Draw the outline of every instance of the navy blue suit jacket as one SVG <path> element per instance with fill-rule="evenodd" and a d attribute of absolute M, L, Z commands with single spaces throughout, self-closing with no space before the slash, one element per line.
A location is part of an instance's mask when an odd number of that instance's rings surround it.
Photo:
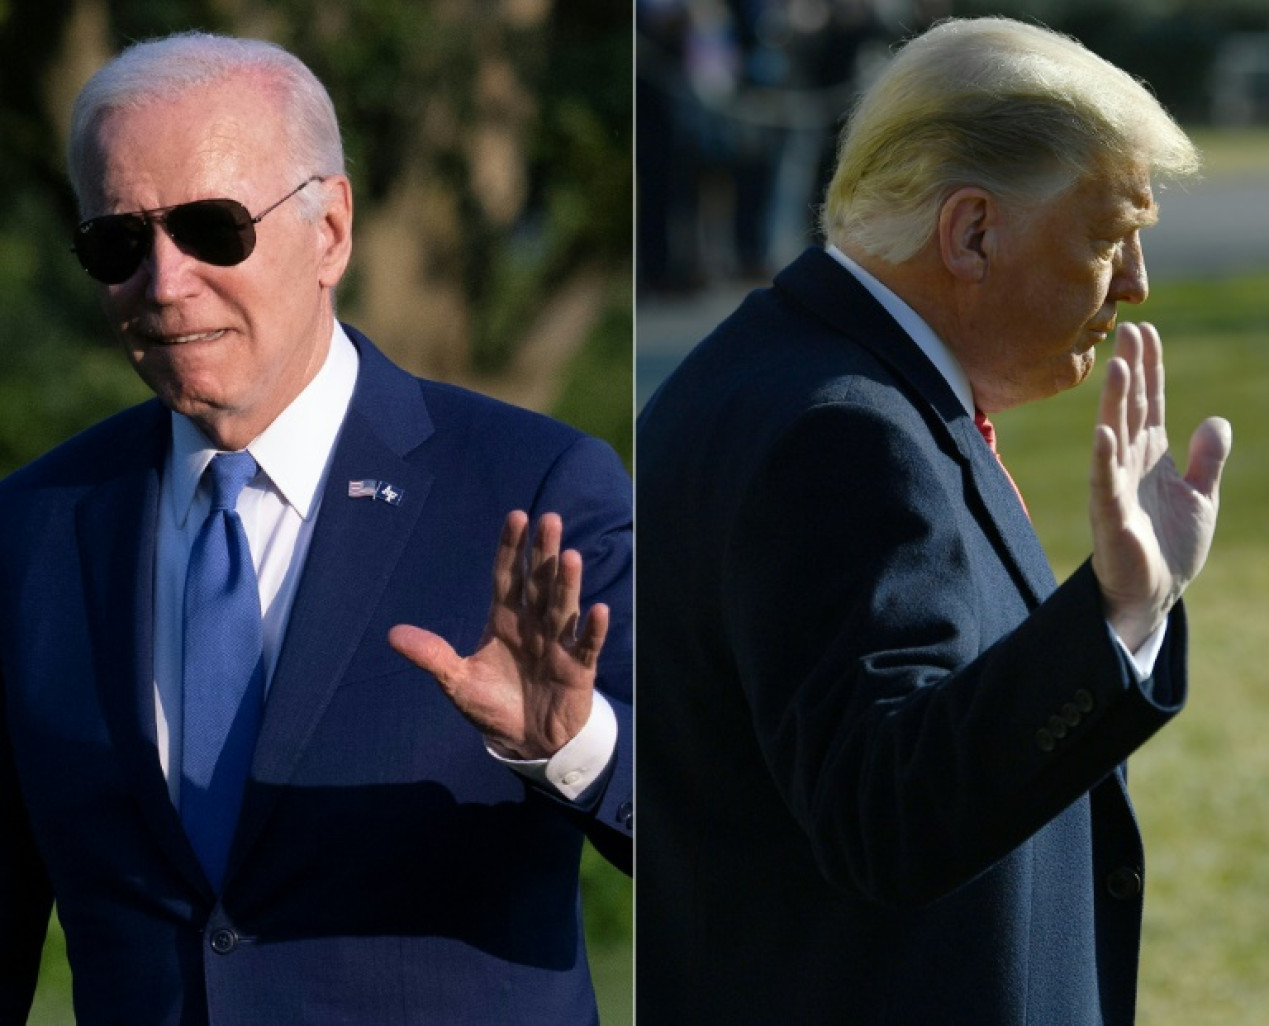
<path fill-rule="evenodd" d="M 1153 680 L 1138 685 L 1106 624 L 1088 565 L 1058 588 L 1028 520 L 994 457 L 939 372 L 857 281 L 822 251 L 811 250 L 745 303 L 687 358 L 643 411 L 637 436 L 639 797 L 636 983 L 640 1016 L 659 1024 L 788 1022 L 912 1026 L 1126 1026 L 1133 1021 L 1144 859 L 1120 764 L 1184 701 L 1185 624 L 1178 608 Z"/>
<path fill-rule="evenodd" d="M 83 1024 L 539 1023 L 588 1022 L 596 1018 L 579 917 L 578 862 L 584 831 L 616 862 L 629 862 L 630 483 L 612 449 L 557 422 L 448 386 L 413 379 L 351 330 L 361 358 L 358 382 L 337 446 L 310 550 L 271 688 L 223 894 L 218 900 L 203 875 L 168 796 L 155 745 L 151 610 L 159 474 L 170 435 L 168 413 L 155 400 L 105 421 L 0 484 L 0 1023 L 24 1022 L 53 897 L 68 941 L 77 1019 Z M 467 653 L 476 647 L 490 602 L 492 560 L 504 515 L 513 508 L 562 514 L 566 538 L 585 558 L 583 603 L 608 602 L 614 630 L 602 655 L 600 685 L 618 712 L 621 733 L 615 765 L 595 799 L 577 810 L 533 788 L 488 756 L 478 733 L 459 716 L 431 679 L 388 648 L 386 631 L 399 621 L 427 626 Z M 404 495 L 399 505 L 347 496 L 349 480 L 387 480 Z"/>

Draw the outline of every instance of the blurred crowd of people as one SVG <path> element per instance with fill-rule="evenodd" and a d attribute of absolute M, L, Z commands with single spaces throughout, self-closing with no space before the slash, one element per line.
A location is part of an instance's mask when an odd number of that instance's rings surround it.
<path fill-rule="evenodd" d="M 815 237 L 816 206 L 834 155 L 837 131 L 857 92 L 887 55 L 891 45 L 950 12 L 950 0 L 636 0 L 637 76 L 638 281 L 642 295 L 689 294 L 721 279 L 765 281 L 772 267 L 784 262 Z"/>

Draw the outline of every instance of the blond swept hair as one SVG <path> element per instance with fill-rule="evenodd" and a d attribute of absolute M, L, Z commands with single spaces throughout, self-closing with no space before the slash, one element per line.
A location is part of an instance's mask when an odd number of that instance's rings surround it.
<path fill-rule="evenodd" d="M 1085 179 L 1125 162 L 1146 166 L 1155 180 L 1180 179 L 1197 173 L 1200 157 L 1194 145 L 1144 85 L 1071 38 L 1044 28 L 1004 18 L 946 19 L 904 45 L 857 104 L 841 137 L 835 173 L 826 194 L 821 223 L 826 239 L 840 246 L 853 244 L 888 263 L 903 263 L 921 250 L 934 234 L 942 202 L 958 188 L 977 185 L 1011 205 L 1034 208 Z"/>

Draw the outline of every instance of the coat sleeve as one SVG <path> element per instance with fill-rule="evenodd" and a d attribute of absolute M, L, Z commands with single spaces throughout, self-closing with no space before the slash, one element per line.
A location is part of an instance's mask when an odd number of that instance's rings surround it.
<path fill-rule="evenodd" d="M 583 436 L 567 448 L 546 473 L 530 514 L 534 518 L 546 512 L 558 512 L 564 521 L 564 546 L 577 549 L 583 558 L 583 612 L 600 601 L 610 606 L 610 627 L 600 658 L 597 685 L 612 706 L 619 727 L 615 753 L 600 782 L 577 803 L 560 803 L 580 824 L 599 852 L 624 872 L 631 872 L 633 815 L 632 732 L 633 646 L 632 525 L 632 484 L 614 451 L 602 442 Z"/>
<path fill-rule="evenodd" d="M 0 679 L 0 1026 L 25 1023 L 36 987 L 44 941 L 52 905 L 51 887 L 32 838 L 16 775 L 5 712 L 3 679 Z"/>
<path fill-rule="evenodd" d="M 804 414 L 774 442 L 744 492 L 727 541 L 723 578 L 726 627 L 755 732 L 773 781 L 806 835 L 825 876 L 852 893 L 907 907 L 933 900 L 982 873 L 1102 779 L 1177 711 L 1184 698 L 1184 619 L 1178 609 L 1153 682 L 1138 683 L 1105 624 L 1095 579 L 1087 564 L 1034 609 L 1015 581 L 957 459 L 939 450 L 917 417 L 901 424 L 883 410 L 827 403 Z"/>

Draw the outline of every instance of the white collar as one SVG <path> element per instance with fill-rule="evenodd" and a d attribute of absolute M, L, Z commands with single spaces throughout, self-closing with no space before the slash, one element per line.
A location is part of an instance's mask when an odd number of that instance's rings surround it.
<path fill-rule="evenodd" d="M 313 511 L 328 459 L 346 414 L 356 381 L 359 363 L 357 351 L 336 320 L 327 356 L 316 376 L 278 417 L 246 447 L 285 501 L 305 520 Z M 183 528 L 204 470 L 218 451 L 187 416 L 172 412 L 172 443 L 167 466 L 177 523 Z"/>
<path fill-rule="evenodd" d="M 973 417 L 975 408 L 972 389 L 968 376 L 952 352 L 933 330 L 904 300 L 835 245 L 826 248 L 829 255 L 856 277 L 859 281 L 898 323 L 939 371 L 968 413 Z"/>

